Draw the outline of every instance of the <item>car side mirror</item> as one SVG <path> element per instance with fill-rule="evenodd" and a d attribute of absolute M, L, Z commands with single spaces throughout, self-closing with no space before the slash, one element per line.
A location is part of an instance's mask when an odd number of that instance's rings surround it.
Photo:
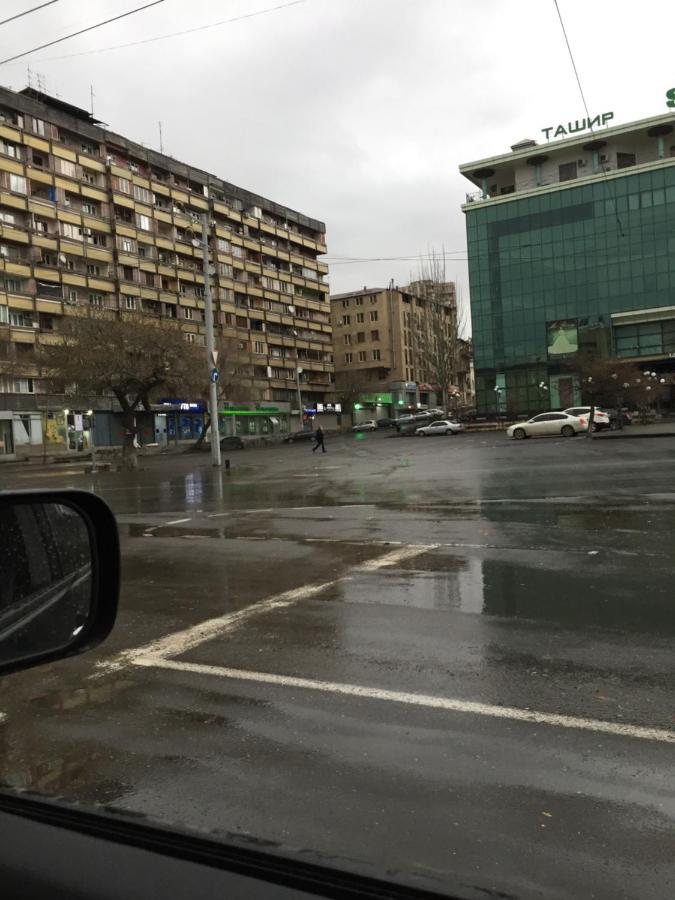
<path fill-rule="evenodd" d="M 92 493 L 73 491 L 50 491 L 0 492 L 0 674 L 27 668 L 83 652 L 101 643 L 110 632 L 116 617 L 119 586 L 119 539 L 114 515 L 106 503 Z"/>

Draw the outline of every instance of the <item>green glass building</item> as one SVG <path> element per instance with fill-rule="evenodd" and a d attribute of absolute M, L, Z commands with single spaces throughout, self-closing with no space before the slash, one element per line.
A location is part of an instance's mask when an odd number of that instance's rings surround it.
<path fill-rule="evenodd" d="M 670 114 L 543 144 L 527 140 L 513 146 L 509 154 L 460 166 L 460 171 L 480 189 L 467 196 L 463 209 L 466 215 L 477 406 L 481 413 L 531 413 L 578 404 L 581 400 L 573 363 L 578 352 L 589 348 L 603 356 L 616 356 L 647 363 L 660 372 L 675 373 L 675 114 Z"/>

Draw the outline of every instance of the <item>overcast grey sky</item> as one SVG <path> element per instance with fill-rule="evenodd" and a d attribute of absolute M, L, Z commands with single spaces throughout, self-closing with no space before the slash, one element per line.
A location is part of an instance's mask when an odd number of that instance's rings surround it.
<path fill-rule="evenodd" d="M 329 255 L 363 258 L 409 256 L 443 245 L 449 253 L 448 273 L 468 298 L 464 220 L 460 205 L 471 186 L 458 175 L 457 164 L 508 150 L 510 144 L 527 136 L 544 141 L 541 128 L 584 115 L 553 0 L 311 0 L 262 16 L 140 46 L 76 56 L 70 55 L 189 28 L 277 5 L 285 0 L 167 0 L 157 7 L 0 68 L 0 81 L 16 90 L 26 85 L 28 63 L 46 78 L 47 92 L 88 108 L 90 83 L 95 91 L 95 113 L 117 131 L 158 149 L 158 119 L 163 123 L 165 152 L 327 222 Z M 665 0 L 614 1 L 559 0 L 592 115 L 614 110 L 616 123 L 666 111 L 664 91 L 675 86 L 673 43 L 675 8 Z M 144 0 L 61 0 L 52 6 L 0 28 L 2 58 L 142 4 Z M 331 265 L 332 291 L 406 282 L 416 266 L 414 260 Z M 0 19 L 35 6 L 40 0 L 2 0 Z"/>

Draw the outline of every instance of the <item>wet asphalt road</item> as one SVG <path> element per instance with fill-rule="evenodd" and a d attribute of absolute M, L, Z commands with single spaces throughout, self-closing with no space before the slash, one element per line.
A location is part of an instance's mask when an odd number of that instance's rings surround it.
<path fill-rule="evenodd" d="M 347 868 L 473 897 L 670 897 L 675 891 L 674 693 L 675 596 L 672 574 L 675 519 L 675 439 L 629 440 L 542 439 L 513 444 L 499 434 L 402 440 L 377 434 L 329 440 L 326 455 L 312 454 L 306 445 L 233 453 L 231 475 L 215 475 L 204 456 L 148 460 L 137 474 L 82 475 L 77 468 L 0 472 L 0 487 L 76 487 L 93 489 L 112 504 L 122 533 L 123 588 L 119 621 L 108 643 L 88 656 L 5 678 L 0 685 L 0 780 L 7 785 L 110 808 Z"/>

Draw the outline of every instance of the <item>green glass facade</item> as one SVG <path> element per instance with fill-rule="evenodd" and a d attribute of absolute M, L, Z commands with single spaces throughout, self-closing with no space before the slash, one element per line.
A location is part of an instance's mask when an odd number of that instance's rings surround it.
<path fill-rule="evenodd" d="M 591 345 L 602 353 L 630 357 L 675 354 L 675 324 L 669 321 L 612 327 L 611 314 L 675 305 L 675 159 L 665 166 L 549 191 L 532 196 L 466 206 L 471 303 L 478 410 L 488 413 L 493 411 L 530 413 L 580 402 L 573 368 L 575 351 Z"/>

